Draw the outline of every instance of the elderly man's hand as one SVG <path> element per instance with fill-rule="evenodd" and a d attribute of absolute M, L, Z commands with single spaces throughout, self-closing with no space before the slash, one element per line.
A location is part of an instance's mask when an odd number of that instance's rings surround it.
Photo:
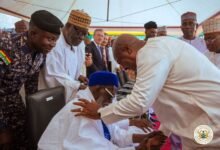
<path fill-rule="evenodd" d="M 140 119 L 136 118 L 134 119 L 129 119 L 129 125 L 131 126 L 135 126 L 141 129 L 145 132 L 148 133 L 146 132 L 151 131 L 151 129 L 153 126 L 151 122 L 146 119 L 142 118 L 144 119 Z"/>
<path fill-rule="evenodd" d="M 155 131 L 147 135 L 147 137 L 142 141 L 138 147 L 136 147 L 136 150 L 160 150 L 160 149 L 165 142 L 167 137 L 160 131 Z"/>
<path fill-rule="evenodd" d="M 86 85 L 88 84 L 88 78 L 82 75 L 80 75 L 78 79 L 78 80 Z"/>
<path fill-rule="evenodd" d="M 78 89 L 79 90 L 83 90 L 87 88 L 87 85 L 86 85 L 82 83 L 81 83 Z"/>
<path fill-rule="evenodd" d="M 80 99 L 79 102 L 75 102 L 72 104 L 79 106 L 83 108 L 72 109 L 71 111 L 76 113 L 75 116 L 82 116 L 92 119 L 100 119 L 100 114 L 98 113 L 98 109 L 102 107 L 95 101 L 93 99 L 91 102 L 85 99 Z"/>

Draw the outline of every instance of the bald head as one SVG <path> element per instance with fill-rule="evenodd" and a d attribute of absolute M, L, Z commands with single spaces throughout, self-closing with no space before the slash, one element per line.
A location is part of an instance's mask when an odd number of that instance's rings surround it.
<path fill-rule="evenodd" d="M 145 44 L 145 41 L 140 40 L 134 36 L 133 35 L 125 34 L 121 34 L 114 42 L 113 47 L 113 51 L 114 57 L 117 62 L 124 67 L 129 68 L 131 67 L 129 66 L 123 66 L 125 65 L 129 65 L 128 63 L 126 64 L 125 61 L 130 60 L 135 62 L 133 63 L 136 63 L 136 59 L 137 51 L 142 48 Z"/>
<path fill-rule="evenodd" d="M 114 57 L 116 57 L 117 59 L 118 56 L 129 48 L 132 48 L 133 46 L 133 44 L 138 43 L 139 39 L 138 39 L 134 36 L 127 34 L 123 34 L 119 36 L 114 42 L 113 47 L 113 51 Z"/>

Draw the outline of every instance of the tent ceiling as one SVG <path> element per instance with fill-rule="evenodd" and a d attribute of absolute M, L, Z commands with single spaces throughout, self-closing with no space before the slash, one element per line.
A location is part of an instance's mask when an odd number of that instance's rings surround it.
<path fill-rule="evenodd" d="M 158 25 L 176 26 L 180 26 L 180 18 L 181 14 L 187 11 L 193 11 L 197 13 L 198 24 L 202 22 L 216 13 L 220 11 L 220 0 L 156 0 L 94 0 L 0 0 L 0 12 L 12 15 L 17 17 L 24 18 L 28 19 L 33 12 L 37 10 L 45 9 L 53 13 L 61 19 L 65 23 L 71 10 L 74 9 L 82 9 L 88 13 L 92 18 L 92 26 L 143 26 L 144 23 L 151 20 L 156 21 Z M 109 1 L 109 16 L 107 10 Z"/>

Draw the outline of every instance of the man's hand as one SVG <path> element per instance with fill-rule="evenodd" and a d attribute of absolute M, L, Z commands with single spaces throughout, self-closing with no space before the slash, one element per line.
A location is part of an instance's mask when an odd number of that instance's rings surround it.
<path fill-rule="evenodd" d="M 81 83 L 78 89 L 79 90 L 83 90 L 87 88 L 87 85 Z"/>
<path fill-rule="evenodd" d="M 146 119 L 138 119 L 134 118 L 136 119 L 129 119 L 129 126 L 135 126 L 141 129 L 145 132 L 152 131 L 150 129 L 153 125 L 152 126 L 151 122 Z"/>
<path fill-rule="evenodd" d="M 102 107 L 95 101 L 93 99 L 91 102 L 85 99 L 80 99 L 79 102 L 75 102 L 72 104 L 79 106 L 83 108 L 72 109 L 71 111 L 76 113 L 75 116 L 82 116 L 92 119 L 96 119 L 94 120 L 100 119 L 100 114 L 98 113 L 98 109 Z"/>
<path fill-rule="evenodd" d="M 88 84 L 88 78 L 82 75 L 80 75 L 78 79 L 78 80 L 86 85 Z"/>
<path fill-rule="evenodd" d="M 86 67 L 89 67 L 93 64 L 92 55 L 91 53 L 86 53 L 85 62 Z"/>
<path fill-rule="evenodd" d="M 167 137 L 160 131 L 155 131 L 147 135 L 147 137 L 142 141 L 138 147 L 136 147 L 136 150 L 160 150 L 160 149 L 165 142 Z"/>

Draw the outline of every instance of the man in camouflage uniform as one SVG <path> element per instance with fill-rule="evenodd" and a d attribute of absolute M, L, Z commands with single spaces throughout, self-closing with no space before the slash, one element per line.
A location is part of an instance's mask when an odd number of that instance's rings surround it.
<path fill-rule="evenodd" d="M 5 149 L 20 150 L 27 149 L 28 146 L 25 128 L 26 128 L 26 119 L 25 106 L 19 94 L 19 91 L 23 84 L 24 84 L 26 96 L 27 95 L 37 92 L 38 75 L 41 67 L 44 63 L 46 54 L 54 47 L 58 38 L 60 33 L 60 29 L 63 25 L 61 21 L 55 16 L 48 11 L 40 10 L 32 14 L 29 26 L 30 26 L 29 31 L 22 34 L 13 38 L 1 38 L 0 41 L 0 149 Z"/>

